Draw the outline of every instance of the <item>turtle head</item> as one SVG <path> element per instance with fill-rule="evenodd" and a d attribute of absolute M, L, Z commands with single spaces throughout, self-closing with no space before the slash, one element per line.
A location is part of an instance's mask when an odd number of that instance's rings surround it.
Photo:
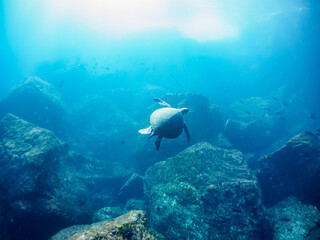
<path fill-rule="evenodd" d="M 188 113 L 189 109 L 187 108 L 181 108 L 181 112 L 183 116 L 184 115 L 187 113 Z"/>

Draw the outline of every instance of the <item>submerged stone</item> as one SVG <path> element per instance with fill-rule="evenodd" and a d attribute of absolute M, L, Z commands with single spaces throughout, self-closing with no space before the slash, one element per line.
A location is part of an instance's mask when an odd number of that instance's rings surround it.
<path fill-rule="evenodd" d="M 274 233 L 274 240 L 305 240 L 320 239 L 320 228 L 319 224 L 320 218 L 320 214 L 316 207 L 310 205 L 306 205 L 302 203 L 297 199 L 293 197 L 290 197 L 284 200 L 283 200 L 267 210 L 268 215 L 273 225 Z"/>
<path fill-rule="evenodd" d="M 121 188 L 119 192 L 119 197 L 122 201 L 126 201 L 132 198 L 138 199 L 143 197 L 143 189 L 144 181 L 143 177 L 138 174 L 134 173 Z"/>
<path fill-rule="evenodd" d="M 70 237 L 80 232 L 82 232 L 90 229 L 90 225 L 73 225 L 75 226 L 71 226 L 60 231 L 48 239 L 51 240 L 66 240 Z"/>
<path fill-rule="evenodd" d="M 229 106 L 230 119 L 227 120 L 225 126 L 225 132 L 226 136 L 231 143 L 233 147 L 245 152 L 262 151 L 272 145 L 277 140 L 282 138 L 285 128 L 285 122 L 281 120 L 276 111 L 279 107 L 275 101 L 271 99 L 263 99 L 259 97 L 253 97 L 235 102 Z"/>
<path fill-rule="evenodd" d="M 74 149 L 80 152 L 93 157 L 109 161 L 110 160 L 125 163 L 129 168 L 133 161 L 135 148 L 135 143 L 138 137 L 137 131 L 138 127 L 134 119 L 129 116 L 127 112 L 121 109 L 107 98 L 103 96 L 90 96 L 82 99 L 76 104 L 73 107 L 69 114 L 69 121 L 73 123 L 70 140 Z"/>
<path fill-rule="evenodd" d="M 222 149 L 203 142 L 188 148 L 176 156 L 155 164 L 146 171 L 145 178 L 145 192 L 149 206 L 151 225 L 169 239 L 270 239 L 270 226 L 261 203 L 261 193 L 255 177 L 248 169 L 242 155 L 239 151 Z"/>
<path fill-rule="evenodd" d="M 136 210 L 146 210 L 146 202 L 143 200 L 133 199 L 129 199 L 126 204 L 124 209 L 127 211 Z"/>
<path fill-rule="evenodd" d="M 45 239 L 61 228 L 74 224 L 90 222 L 93 212 L 103 206 L 119 204 L 117 198 L 119 190 L 132 173 L 117 163 L 108 162 L 86 157 L 70 150 L 68 146 L 54 135 L 51 131 L 38 127 L 11 114 L 6 114 L 0 124 L 0 172 L 0 190 L 3 216 L 5 216 L 4 223 L 0 228 L 4 227 L 7 231 L 6 237 L 13 239 L 18 236 L 23 236 L 27 239 Z"/>
<path fill-rule="evenodd" d="M 135 240 L 153 240 L 155 239 L 152 235 L 149 230 L 145 212 L 141 211 L 133 211 L 114 219 L 115 220 L 92 224 L 88 230 L 80 232 L 67 239 L 70 240 L 84 240 L 82 239 L 98 240 L 102 239 L 109 240 L 124 240 L 128 239 Z"/>
<path fill-rule="evenodd" d="M 63 107 L 60 95 L 51 84 L 37 77 L 29 77 L 13 88 L 9 95 L 0 102 L 0 119 L 7 113 L 11 113 L 32 123 L 44 128 L 52 130 L 60 136 L 64 135 L 64 130 L 66 126 L 66 114 Z"/>
<path fill-rule="evenodd" d="M 123 210 L 118 206 L 114 207 L 105 207 L 101 209 L 100 209 L 94 213 L 92 220 L 93 222 L 97 222 L 109 220 L 119 216 L 123 214 Z"/>
<path fill-rule="evenodd" d="M 227 149 L 231 149 L 233 148 L 231 144 L 228 140 L 223 134 L 220 133 L 216 135 L 213 141 L 213 142 L 215 146 Z"/>
<path fill-rule="evenodd" d="M 310 132 L 304 132 L 306 133 L 301 133 L 291 139 L 281 148 L 273 153 L 260 158 L 260 169 L 258 175 L 257 174 L 266 203 L 272 205 L 285 198 L 292 195 L 297 197 L 300 201 L 320 207 L 320 180 L 319 176 L 320 170 L 320 142 L 318 136 Z"/>

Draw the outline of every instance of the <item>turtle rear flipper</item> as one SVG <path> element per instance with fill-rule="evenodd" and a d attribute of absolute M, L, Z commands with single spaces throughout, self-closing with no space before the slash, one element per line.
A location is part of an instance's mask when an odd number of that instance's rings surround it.
<path fill-rule="evenodd" d="M 152 129 L 150 125 L 149 127 L 144 129 L 140 129 L 138 132 L 141 134 L 150 134 L 152 131 Z"/>
<path fill-rule="evenodd" d="M 185 123 L 184 124 L 183 128 L 187 137 L 187 141 L 190 142 L 190 137 L 188 129 Z"/>
<path fill-rule="evenodd" d="M 155 144 L 156 144 L 156 150 L 158 151 L 159 150 L 161 141 L 163 137 L 159 136 L 158 135 L 158 139 L 157 137 Z"/>
<path fill-rule="evenodd" d="M 160 105 L 171 108 L 171 106 L 167 103 L 159 98 L 153 98 L 153 100 L 160 104 Z"/>
<path fill-rule="evenodd" d="M 152 129 L 150 136 L 148 137 L 149 139 L 156 135 L 157 135 Z"/>

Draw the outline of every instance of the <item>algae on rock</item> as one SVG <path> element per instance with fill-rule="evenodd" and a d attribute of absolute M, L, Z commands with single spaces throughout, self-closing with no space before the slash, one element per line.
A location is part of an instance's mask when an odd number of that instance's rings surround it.
<path fill-rule="evenodd" d="M 145 211 L 131 211 L 126 214 L 114 219 L 114 220 L 101 223 L 96 223 L 91 225 L 90 229 L 76 234 L 67 240 L 80 240 L 84 239 L 89 240 L 98 240 L 102 239 L 109 240 L 123 240 L 127 239 L 136 240 L 154 240 L 154 238 L 149 231 Z"/>
<path fill-rule="evenodd" d="M 300 202 L 296 197 L 290 197 L 284 200 L 283 200 L 267 210 L 268 215 L 270 219 L 274 226 L 274 240 L 314 240 L 320 238 L 320 228 L 319 224 L 320 220 L 320 213 L 315 206 L 307 205 Z"/>
<path fill-rule="evenodd" d="M 37 77 L 29 77 L 14 87 L 8 96 L 0 101 L 0 119 L 7 113 L 11 113 L 32 123 L 53 131 L 60 136 L 65 136 L 65 130 L 68 126 L 66 119 L 66 115 L 59 92 L 49 83 Z"/>
<path fill-rule="evenodd" d="M 21 119 L 11 114 L 6 114 L 0 123 L 0 169 L 2 173 L 0 177 L 0 190 L 3 216 L 0 227 L 0 234 L 4 233 L 3 228 L 8 231 L 5 235 L 7 239 L 15 239 L 19 236 L 23 235 L 25 239 L 45 239 L 60 229 L 70 225 L 90 222 L 93 212 L 107 205 L 119 205 L 118 192 L 132 173 L 120 164 L 86 157 L 73 151 L 50 131 L 36 126 Z"/>
<path fill-rule="evenodd" d="M 205 240 L 214 239 L 271 239 L 271 229 L 263 209 L 261 201 L 261 193 L 255 177 L 248 168 L 244 160 L 242 153 L 236 150 L 228 150 L 219 148 L 203 142 L 188 148 L 176 156 L 155 164 L 146 171 L 145 178 L 145 193 L 149 202 L 150 224 L 169 239 L 201 239 Z"/>
<path fill-rule="evenodd" d="M 291 139 L 281 148 L 273 153 L 264 156 L 260 158 L 260 170 L 257 176 L 259 180 L 263 194 L 264 199 L 267 204 L 273 205 L 289 196 L 294 196 L 304 203 L 315 205 L 320 207 L 320 180 L 319 176 L 320 170 L 320 141 L 318 136 L 310 132 L 304 132 L 306 133 L 301 133 Z"/>

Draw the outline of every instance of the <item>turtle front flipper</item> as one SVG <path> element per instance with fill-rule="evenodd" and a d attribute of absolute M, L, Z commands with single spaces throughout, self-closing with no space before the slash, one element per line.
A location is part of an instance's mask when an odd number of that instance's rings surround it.
<path fill-rule="evenodd" d="M 159 150 L 161 141 L 163 137 L 159 136 L 158 135 L 158 139 L 157 137 L 155 144 L 156 144 L 156 150 L 158 151 Z"/>
<path fill-rule="evenodd" d="M 190 137 L 188 129 L 185 123 L 184 124 L 183 128 L 187 137 L 187 141 L 190 142 Z"/>
<path fill-rule="evenodd" d="M 153 100 L 160 104 L 160 105 L 171 108 L 171 106 L 167 103 L 159 98 L 153 98 Z"/>

